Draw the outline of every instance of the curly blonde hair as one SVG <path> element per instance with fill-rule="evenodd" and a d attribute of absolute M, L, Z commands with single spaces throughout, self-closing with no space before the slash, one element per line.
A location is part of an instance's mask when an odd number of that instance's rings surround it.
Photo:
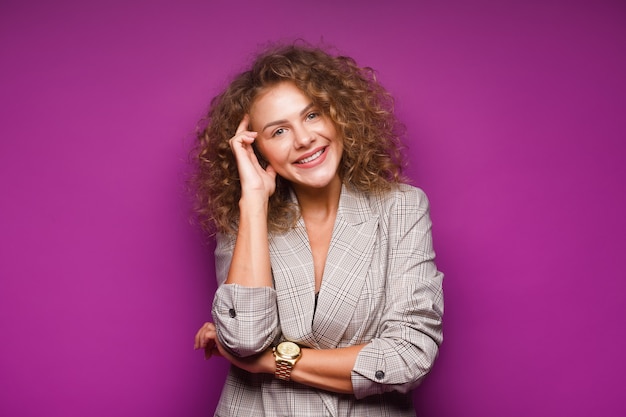
<path fill-rule="evenodd" d="M 196 193 L 195 210 L 200 224 L 206 232 L 235 233 L 237 228 L 241 190 L 236 162 L 229 143 L 244 115 L 248 113 L 257 95 L 265 89 L 284 81 L 294 82 L 334 124 L 343 141 L 343 153 L 339 174 L 344 184 L 365 192 L 383 192 L 406 179 L 402 176 L 403 158 L 400 139 L 402 127 L 395 118 L 393 98 L 378 82 L 372 68 L 358 66 L 352 58 L 344 56 L 334 56 L 320 48 L 299 45 L 273 47 L 258 55 L 251 68 L 237 75 L 224 91 L 212 99 L 208 113 L 198 130 L 196 146 L 193 153 L 196 169 L 192 181 Z M 277 177 L 276 191 L 269 199 L 268 229 L 272 232 L 286 231 L 294 226 L 299 216 L 299 210 L 290 197 L 290 184 L 281 177 Z"/>

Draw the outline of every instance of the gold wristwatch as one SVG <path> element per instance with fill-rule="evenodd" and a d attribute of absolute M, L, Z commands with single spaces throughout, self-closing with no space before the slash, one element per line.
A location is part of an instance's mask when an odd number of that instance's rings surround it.
<path fill-rule="evenodd" d="M 291 373 L 294 366 L 301 356 L 301 349 L 296 343 L 285 341 L 277 345 L 273 350 L 276 363 L 276 369 L 275 374 L 276 378 L 288 381 L 291 379 Z"/>

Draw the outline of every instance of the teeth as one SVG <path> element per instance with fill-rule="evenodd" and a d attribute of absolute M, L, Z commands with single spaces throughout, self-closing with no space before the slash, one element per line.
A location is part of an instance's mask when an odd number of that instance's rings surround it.
<path fill-rule="evenodd" d="M 297 162 L 300 164 L 303 164 L 311 161 L 316 159 L 317 158 L 323 153 L 324 149 L 323 149 L 308 157 L 303 159 Z"/>

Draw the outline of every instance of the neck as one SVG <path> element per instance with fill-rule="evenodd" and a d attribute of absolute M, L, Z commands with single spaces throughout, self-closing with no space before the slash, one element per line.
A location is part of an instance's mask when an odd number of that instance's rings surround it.
<path fill-rule="evenodd" d="M 323 219 L 336 214 L 338 208 L 341 191 L 342 183 L 338 175 L 326 187 L 319 189 L 308 189 L 294 188 L 295 193 L 299 203 L 301 215 L 305 219 Z"/>

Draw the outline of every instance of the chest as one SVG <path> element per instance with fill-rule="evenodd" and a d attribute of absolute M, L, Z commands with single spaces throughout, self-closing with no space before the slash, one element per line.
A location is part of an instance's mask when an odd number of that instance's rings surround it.
<path fill-rule="evenodd" d="M 385 241 L 379 232 L 377 218 L 356 226 L 338 220 L 331 234 L 311 234 L 303 227 L 272 242 L 270 248 L 273 274 L 282 331 L 287 338 L 311 346 L 323 348 L 351 344 L 371 339 L 376 334 L 385 299 L 386 275 L 387 266 Z M 316 237 L 325 236 L 318 241 Z"/>
<path fill-rule="evenodd" d="M 315 292 L 317 295 L 320 290 L 332 237 L 334 222 L 334 218 L 321 222 L 317 222 L 305 223 L 306 231 L 311 255 L 313 263 L 313 276 Z"/>

